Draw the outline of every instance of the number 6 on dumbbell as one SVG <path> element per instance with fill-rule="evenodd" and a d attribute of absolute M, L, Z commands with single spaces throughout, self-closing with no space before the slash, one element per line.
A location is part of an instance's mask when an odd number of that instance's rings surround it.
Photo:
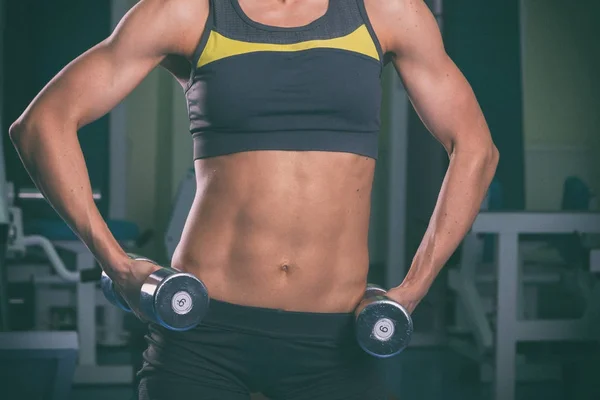
<path fill-rule="evenodd" d="M 398 354 L 408 346 L 413 332 L 413 323 L 409 313 L 401 305 L 387 297 L 385 290 L 375 285 L 369 284 L 365 292 L 363 299 L 355 310 L 356 321 L 355 326 L 357 341 L 365 352 L 379 358 L 386 358 Z"/>
<path fill-rule="evenodd" d="M 170 330 L 183 331 L 194 328 L 203 318 L 208 308 L 209 299 L 206 287 L 200 280 L 191 274 L 178 272 L 167 268 L 162 267 L 149 275 L 143 284 L 140 293 L 140 312 L 143 317 Z M 111 279 L 103 272 L 101 278 L 101 288 L 106 298 L 114 305 L 126 311 L 131 311 L 126 302 L 116 289 Z M 154 263 L 153 261 L 146 258 L 130 255 L 134 260 L 142 260 Z"/>

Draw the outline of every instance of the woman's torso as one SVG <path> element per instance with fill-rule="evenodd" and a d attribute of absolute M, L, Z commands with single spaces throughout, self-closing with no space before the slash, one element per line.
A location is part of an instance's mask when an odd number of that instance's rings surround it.
<path fill-rule="evenodd" d="M 217 121 L 210 126 L 211 99 L 218 95 L 211 86 L 220 72 L 214 62 L 210 69 L 198 70 L 187 93 L 192 127 L 203 141 L 200 151 L 195 147 L 197 192 L 178 247 L 172 261 L 173 267 L 194 273 L 204 281 L 212 298 L 238 304 L 298 311 L 327 312 L 345 312 L 353 309 L 364 292 L 369 261 L 367 244 L 371 190 L 376 156 L 373 152 L 373 126 L 378 124 L 378 102 L 365 123 L 369 132 L 348 132 L 347 139 L 344 134 L 349 115 L 344 115 L 352 105 L 352 101 L 342 103 L 338 97 L 313 100 L 324 107 L 318 114 L 328 114 L 327 107 L 332 109 L 324 121 L 332 135 L 326 133 L 312 145 L 298 150 L 293 143 L 289 149 L 281 150 L 285 143 L 285 120 L 293 121 L 290 131 L 303 133 L 303 113 L 286 119 L 285 113 L 296 114 L 293 104 L 270 120 L 256 120 L 270 111 L 257 108 L 253 116 L 233 112 L 230 120 L 222 117 L 223 110 L 213 119 Z M 325 0 L 316 0 L 277 7 L 275 2 L 239 0 L 239 8 L 260 32 L 263 27 L 308 27 L 331 17 L 331 5 Z M 352 70 L 356 84 L 348 79 L 347 85 L 358 85 L 362 80 L 371 81 L 369 96 L 380 94 L 372 85 L 379 79 L 380 61 L 344 50 L 320 48 L 299 54 L 304 65 L 313 56 L 315 71 L 328 66 L 319 54 L 343 61 L 332 66 L 330 81 L 336 76 Z M 277 120 L 277 128 L 263 135 L 271 135 L 268 144 L 275 140 L 283 141 L 272 149 L 264 150 L 258 136 L 251 131 L 245 136 L 250 148 L 227 152 L 227 146 L 238 126 L 225 126 L 251 119 L 254 127 L 268 126 L 271 120 Z M 291 100 L 302 95 L 280 85 L 268 87 L 269 92 L 256 94 L 257 98 L 287 89 Z M 196 132 L 191 103 L 199 103 L 201 128 Z M 306 70 L 294 70 L 295 62 L 286 73 L 308 76 Z M 248 92 L 239 92 L 241 107 L 251 98 Z M 355 97 L 361 95 L 341 86 L 332 88 Z M 318 127 L 319 121 L 306 116 L 306 127 Z M 350 5 L 362 3 L 355 0 L 328 0 Z M 275 29 L 273 35 L 275 41 L 282 40 Z M 230 98 L 224 102 L 231 108 L 233 103 Z M 222 0 L 237 5 L 236 0 Z M 282 51 L 275 58 L 290 53 Z M 341 129 L 336 130 L 336 117 Z M 327 80 L 320 80 L 320 85 L 327 84 Z M 371 147 L 365 150 L 367 141 Z"/>

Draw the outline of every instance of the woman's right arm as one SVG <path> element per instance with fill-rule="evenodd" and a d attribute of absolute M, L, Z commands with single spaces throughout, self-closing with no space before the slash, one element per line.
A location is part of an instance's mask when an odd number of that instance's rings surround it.
<path fill-rule="evenodd" d="M 184 0 L 142 0 L 125 16 L 111 36 L 70 63 L 51 80 L 36 97 L 10 129 L 9 134 L 25 167 L 36 185 L 53 207 L 91 251 L 108 275 L 117 280 L 124 280 L 130 273 L 131 262 L 111 233 L 93 201 L 91 186 L 84 159 L 77 136 L 77 130 L 104 115 L 125 98 L 141 80 L 169 54 L 179 54 L 186 57 L 193 52 L 204 24 L 197 24 L 202 21 L 203 3 Z M 195 15 L 194 21 L 189 17 Z"/>

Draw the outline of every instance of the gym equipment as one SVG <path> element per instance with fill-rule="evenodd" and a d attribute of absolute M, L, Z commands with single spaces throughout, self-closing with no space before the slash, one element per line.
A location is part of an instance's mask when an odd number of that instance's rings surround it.
<path fill-rule="evenodd" d="M 45 198 L 43 194 L 35 187 L 27 187 L 15 188 L 14 185 L 10 185 L 7 187 L 7 191 L 6 195 L 9 203 L 17 202 L 17 198 L 20 201 L 36 201 L 45 202 Z M 92 189 L 92 196 L 95 201 L 99 201 L 102 200 L 102 193 L 97 189 Z"/>
<path fill-rule="evenodd" d="M 399 304 L 386 296 L 386 291 L 377 285 L 369 284 L 366 289 L 365 294 L 355 311 L 356 320 L 355 329 L 357 340 L 362 349 L 369 354 L 379 358 L 387 358 L 398 354 L 408 346 L 413 332 L 413 323 L 410 314 Z"/>
<path fill-rule="evenodd" d="M 25 235 L 22 212 L 20 208 L 8 201 L 9 227 L 7 256 L 12 262 L 6 270 L 8 281 L 12 285 L 31 283 L 35 286 L 35 330 L 54 330 L 49 316 L 53 308 L 75 308 L 77 330 L 79 339 L 78 362 L 73 381 L 78 384 L 130 383 L 132 378 L 131 367 L 127 365 L 111 364 L 99 365 L 97 361 L 97 345 L 118 347 L 127 344 L 127 334 L 123 326 L 123 313 L 108 302 L 98 287 L 101 271 L 96 265 L 95 259 L 88 249 L 69 229 L 63 221 L 35 221 L 35 227 L 30 220 L 29 228 L 37 235 Z M 125 221 L 114 221 L 109 220 L 108 224 L 115 237 L 124 248 L 133 248 L 139 231 Z M 44 262 L 33 262 L 25 256 L 35 247 L 43 250 Z M 65 256 L 74 261 L 74 268 L 68 268 L 57 250 L 65 252 Z M 99 305 L 102 319 L 96 318 Z M 11 201 L 17 201 L 14 196 Z"/>
<path fill-rule="evenodd" d="M 191 274 L 178 272 L 167 268 L 162 267 L 149 275 L 142 286 L 140 296 L 140 312 L 142 317 L 171 330 L 182 331 L 193 329 L 203 318 L 208 308 L 209 298 L 205 285 L 197 278 Z M 101 279 L 101 288 L 106 298 L 114 305 L 126 311 L 131 311 L 128 305 L 116 290 L 111 279 L 103 271 Z M 130 255 L 132 259 L 147 261 L 159 265 L 153 261 L 147 258 Z"/>
<path fill-rule="evenodd" d="M 69 398 L 75 371 L 78 349 L 78 338 L 76 332 L 64 331 L 49 331 L 45 332 L 8 332 L 0 333 L 0 380 L 3 398 L 7 400 L 30 399 L 63 400 Z"/>
<path fill-rule="evenodd" d="M 528 251 L 531 245 L 522 239 L 521 235 L 553 235 L 574 232 L 585 234 L 600 234 L 600 213 L 586 212 L 481 212 L 465 239 L 460 269 L 449 275 L 451 288 L 455 290 L 460 304 L 464 309 L 465 326 L 475 339 L 475 349 L 471 349 L 470 343 L 463 343 L 455 339 L 450 342 L 451 346 L 465 355 L 496 354 L 491 363 L 480 355 L 476 358 L 481 364 L 482 380 L 494 379 L 496 399 L 514 399 L 515 381 L 540 377 L 546 379 L 550 371 L 536 360 L 530 360 L 521 352 L 517 352 L 518 344 L 525 342 L 558 342 L 597 341 L 599 337 L 595 325 L 599 315 L 600 283 L 589 275 L 586 280 L 590 288 L 586 289 L 587 307 L 582 315 L 558 319 L 545 319 L 537 313 L 537 296 L 531 289 L 550 283 L 560 283 L 568 267 L 551 259 L 531 260 Z M 496 262 L 489 276 L 484 274 L 486 265 L 482 263 L 482 251 L 481 234 L 497 234 Z M 559 371 L 552 376 L 561 376 Z"/>

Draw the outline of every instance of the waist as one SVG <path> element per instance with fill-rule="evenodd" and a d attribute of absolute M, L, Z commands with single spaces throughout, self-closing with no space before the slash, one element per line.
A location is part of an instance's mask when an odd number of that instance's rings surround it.
<path fill-rule="evenodd" d="M 352 330 L 354 316 L 351 312 L 340 313 L 297 312 L 280 309 L 246 306 L 211 299 L 208 312 L 202 323 L 203 325 L 240 330 L 251 333 L 268 334 L 278 336 L 299 336 L 328 337 L 342 335 Z"/>
<path fill-rule="evenodd" d="M 194 160 L 249 151 L 271 150 L 294 151 L 319 151 L 349 153 L 376 159 L 378 155 L 378 132 L 353 132 L 329 130 L 287 130 L 285 131 L 257 132 L 214 132 L 202 131 L 193 133 L 194 151 Z"/>
<path fill-rule="evenodd" d="M 251 218 L 242 213 L 234 214 L 235 218 L 216 212 L 203 223 L 190 218 L 173 258 L 173 267 L 194 274 L 204 282 L 211 298 L 242 305 L 270 308 L 279 308 L 291 311 L 346 312 L 351 310 L 364 291 L 368 269 L 368 245 L 366 224 L 345 222 L 340 217 L 338 225 L 323 220 L 327 218 L 325 214 L 318 218 L 294 218 L 294 213 L 277 214 L 277 207 L 272 207 L 273 215 L 264 214 L 263 219 Z"/>
<path fill-rule="evenodd" d="M 325 247 L 321 249 L 299 249 L 291 253 L 282 248 L 267 249 L 258 253 L 254 250 L 244 254 L 239 254 L 217 251 L 217 253 L 194 254 L 187 249 L 178 250 L 178 256 L 174 258 L 174 267 L 193 274 L 202 280 L 206 286 L 211 300 L 226 302 L 242 306 L 281 310 L 292 312 L 335 313 L 347 313 L 352 311 L 364 293 L 368 270 L 368 253 L 363 250 L 347 249 L 351 256 L 338 256 L 338 250 L 330 254 Z M 191 257 L 197 257 L 196 261 L 190 262 Z"/>

